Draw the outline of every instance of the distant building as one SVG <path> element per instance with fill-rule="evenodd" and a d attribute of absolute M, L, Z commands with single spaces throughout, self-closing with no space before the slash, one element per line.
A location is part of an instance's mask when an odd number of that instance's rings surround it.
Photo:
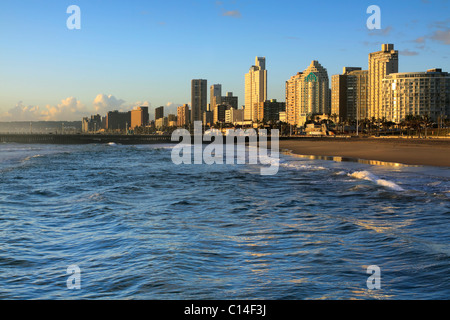
<path fill-rule="evenodd" d="M 208 110 L 209 111 L 213 111 L 215 107 L 219 104 L 221 104 L 222 97 L 221 96 L 222 92 L 222 88 L 221 84 L 215 84 L 210 87 L 210 104 Z"/>
<path fill-rule="evenodd" d="M 265 64 L 265 57 L 256 57 L 255 61 L 255 65 L 252 66 L 247 74 L 245 74 L 245 107 L 244 116 L 245 120 L 257 121 L 257 113 L 258 107 L 260 102 L 264 102 L 267 98 L 267 72 Z"/>
<path fill-rule="evenodd" d="M 382 80 L 383 84 L 382 106 L 383 114 L 386 120 L 398 123 L 404 120 L 407 115 L 426 116 L 435 121 L 440 117 L 445 115 L 450 116 L 450 74 L 446 72 L 442 72 L 442 69 L 431 69 L 425 72 L 393 73 L 389 74 Z"/>
<path fill-rule="evenodd" d="M 168 126 L 171 127 L 176 127 L 177 125 L 177 116 L 174 114 L 169 114 L 167 118 L 168 120 Z"/>
<path fill-rule="evenodd" d="M 190 113 L 189 106 L 186 104 L 184 104 L 184 105 L 177 108 L 177 124 L 179 127 L 183 127 L 189 124 L 190 120 Z"/>
<path fill-rule="evenodd" d="M 164 117 L 164 106 L 160 106 L 155 109 L 155 120 L 159 119 Z"/>
<path fill-rule="evenodd" d="M 204 111 L 206 111 L 207 105 L 207 80 L 203 79 L 193 79 L 191 82 L 191 122 L 198 121 L 202 121 L 202 116 Z"/>
<path fill-rule="evenodd" d="M 145 127 L 148 123 L 149 120 L 148 107 L 144 106 L 141 106 L 131 111 L 131 117 L 130 128 L 133 129 L 137 127 Z"/>
<path fill-rule="evenodd" d="M 212 126 L 214 123 L 214 112 L 212 111 L 204 111 L 203 114 L 202 120 L 202 124 L 205 125 Z"/>
<path fill-rule="evenodd" d="M 230 108 L 229 109 L 225 111 L 225 121 L 226 123 L 230 123 L 243 122 L 244 120 L 244 109 L 240 109 Z"/>
<path fill-rule="evenodd" d="M 168 125 L 168 118 L 166 117 L 162 117 L 164 118 L 159 118 L 156 120 L 155 121 L 155 125 L 156 129 L 160 129 L 168 127 L 169 123 Z"/>
<path fill-rule="evenodd" d="M 95 132 L 100 130 L 101 128 L 102 130 L 102 117 L 98 114 L 96 115 L 91 115 L 91 117 L 84 117 L 82 120 L 82 132 Z"/>
<path fill-rule="evenodd" d="M 131 122 L 131 113 L 130 111 L 126 112 L 120 112 L 116 110 L 114 111 L 109 111 L 107 114 L 106 125 L 106 129 L 111 130 L 126 130 L 127 126 L 129 126 Z"/>
<path fill-rule="evenodd" d="M 225 96 L 222 96 L 221 100 L 221 104 L 227 105 L 235 109 L 238 109 L 238 98 L 237 96 L 233 96 L 233 92 L 227 92 Z"/>
<path fill-rule="evenodd" d="M 213 122 L 214 124 L 219 123 L 224 123 L 225 121 L 225 111 L 230 108 L 226 105 L 221 104 L 216 106 L 213 112 L 213 118 L 214 116 Z"/>

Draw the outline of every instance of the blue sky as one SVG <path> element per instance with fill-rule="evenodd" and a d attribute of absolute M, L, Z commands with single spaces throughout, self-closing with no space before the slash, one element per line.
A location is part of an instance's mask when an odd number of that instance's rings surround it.
<path fill-rule="evenodd" d="M 340 73 L 343 66 L 359 66 L 367 70 L 368 53 L 380 50 L 381 43 L 393 43 L 400 52 L 399 72 L 419 71 L 439 67 L 450 73 L 450 0 L 419 0 L 369 1 L 359 0 L 273 1 L 249 0 L 145 1 L 55 0 L 51 1 L 25 0 L 20 1 L 2 0 L 0 6 L 0 121 L 25 120 L 80 120 L 81 116 L 112 109 L 128 110 L 139 104 L 149 104 L 152 108 L 165 104 L 173 111 L 179 104 L 190 103 L 190 80 L 196 78 L 208 79 L 208 86 L 220 82 L 224 94 L 229 90 L 238 95 L 240 105 L 244 104 L 244 75 L 254 62 L 255 56 L 265 56 L 268 73 L 268 98 L 284 101 L 284 82 L 297 72 L 306 69 L 312 60 L 318 60 L 328 71 L 329 76 Z M 365 24 L 370 15 L 365 12 L 370 5 L 378 5 L 381 9 L 381 30 L 369 31 Z M 70 30 L 66 27 L 67 9 L 71 5 L 78 5 L 81 10 L 81 30 Z"/>

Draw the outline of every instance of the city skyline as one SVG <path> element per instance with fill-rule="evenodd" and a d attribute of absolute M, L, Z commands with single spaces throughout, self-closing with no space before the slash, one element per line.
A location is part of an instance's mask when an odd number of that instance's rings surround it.
<path fill-rule="evenodd" d="M 285 81 L 308 65 L 313 60 L 318 60 L 328 71 L 329 77 L 340 72 L 344 66 L 357 66 L 368 69 L 367 53 L 378 51 L 382 43 L 395 43 L 401 57 L 399 72 L 422 72 L 436 67 L 449 72 L 448 50 L 450 43 L 450 20 L 446 16 L 449 4 L 447 0 L 425 1 L 410 1 L 407 7 L 383 1 L 377 3 L 382 11 L 382 30 L 368 30 L 365 24 L 370 15 L 365 12 L 370 3 L 351 1 L 344 5 L 322 0 L 321 18 L 293 14 L 313 10 L 317 5 L 290 2 L 265 4 L 255 8 L 250 1 L 231 2 L 227 1 L 198 1 L 197 5 L 178 2 L 173 14 L 169 16 L 169 4 L 157 4 L 153 8 L 139 0 L 132 4 L 112 3 L 108 6 L 82 1 L 77 2 L 81 9 L 82 21 L 81 30 L 68 30 L 65 26 L 67 3 L 41 8 L 37 3 L 21 4 L 2 3 L 0 7 L 1 33 L 6 39 L 1 48 L 4 56 L 0 78 L 1 84 L 0 121 L 43 120 L 78 120 L 91 114 L 104 114 L 110 110 L 129 110 L 141 106 L 149 106 L 151 110 L 164 105 L 170 113 L 176 114 L 177 107 L 190 102 L 189 82 L 193 79 L 207 79 L 209 83 L 216 83 L 240 98 L 240 105 L 244 105 L 245 73 L 255 55 L 267 57 L 268 81 L 268 99 L 285 100 Z M 190 32 L 199 27 L 200 22 L 185 23 L 185 31 L 176 17 L 189 14 L 196 18 L 210 15 L 198 33 Z M 253 36 L 252 41 L 244 41 L 254 26 L 261 32 Z M 263 22 L 255 23 L 259 14 L 268 24 L 266 28 Z M 313 30 L 305 29 L 310 23 L 319 26 Z M 143 41 L 147 39 L 160 46 L 155 47 Z M 220 34 L 215 38 L 207 38 L 214 32 Z M 110 21 L 125 21 L 115 26 Z M 342 21 L 336 12 L 346 16 Z M 200 43 L 199 50 L 191 50 Z M 189 40 L 194 43 L 186 45 Z"/>

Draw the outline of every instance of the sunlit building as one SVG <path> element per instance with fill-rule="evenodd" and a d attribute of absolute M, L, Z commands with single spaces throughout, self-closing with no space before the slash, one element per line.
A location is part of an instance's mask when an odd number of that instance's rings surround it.
<path fill-rule="evenodd" d="M 407 115 L 426 116 L 435 121 L 441 116 L 450 115 L 450 74 L 446 72 L 442 72 L 442 69 L 431 69 L 426 72 L 392 73 L 386 76 L 383 80 L 383 90 L 382 101 L 385 119 L 399 124 Z"/>
<path fill-rule="evenodd" d="M 361 120 L 368 117 L 367 111 L 368 93 L 368 70 L 362 70 L 358 67 L 344 67 L 342 75 L 332 75 L 332 86 L 331 90 L 332 94 L 331 101 L 331 115 L 336 115 L 338 121 L 353 120 Z"/>
<path fill-rule="evenodd" d="M 245 76 L 245 107 L 244 116 L 245 120 L 257 121 L 257 115 L 260 102 L 264 102 L 267 98 L 267 72 L 265 64 L 265 57 L 256 57 L 255 61 L 255 65 L 252 66 L 249 71 Z"/>
<path fill-rule="evenodd" d="M 177 124 L 179 127 L 183 127 L 189 124 L 190 120 L 190 113 L 189 106 L 186 104 L 184 104 L 184 105 L 177 108 Z"/>
<path fill-rule="evenodd" d="M 286 114 L 288 123 L 294 125 L 300 125 L 301 121 L 306 115 L 321 114 L 326 114 L 330 112 L 331 96 L 331 91 L 329 87 L 329 80 L 327 70 L 318 61 L 313 60 L 308 68 L 303 71 L 305 72 L 300 72 L 290 78 L 286 83 Z"/>
<path fill-rule="evenodd" d="M 391 73 L 398 73 L 398 51 L 394 50 L 394 44 L 382 44 L 382 51 L 375 52 L 369 54 L 369 75 L 368 107 L 368 118 L 382 119 L 387 116 L 386 110 L 383 105 L 383 79 Z"/>

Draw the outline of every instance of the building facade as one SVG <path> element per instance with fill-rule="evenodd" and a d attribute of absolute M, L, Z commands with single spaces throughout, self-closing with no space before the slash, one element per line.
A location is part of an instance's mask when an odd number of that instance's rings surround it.
<path fill-rule="evenodd" d="M 221 104 L 219 104 L 214 108 L 213 115 L 213 122 L 214 124 L 219 123 L 224 123 L 225 121 L 225 114 L 226 110 L 230 108 L 229 106 Z"/>
<path fill-rule="evenodd" d="M 228 123 L 233 123 L 240 122 L 244 121 L 244 109 L 240 109 L 230 108 L 229 109 L 225 111 L 225 122 Z"/>
<path fill-rule="evenodd" d="M 148 107 L 144 106 L 141 106 L 131 111 L 131 115 L 130 128 L 133 129 L 137 127 L 143 127 L 147 125 L 149 121 Z"/>
<path fill-rule="evenodd" d="M 227 92 L 226 95 L 221 97 L 221 104 L 224 104 L 229 106 L 235 109 L 238 109 L 238 98 L 237 96 L 233 96 L 233 92 Z"/>
<path fill-rule="evenodd" d="M 82 120 L 82 132 L 95 132 L 101 129 L 102 129 L 102 117 L 98 114 L 96 115 L 91 115 L 91 117 L 84 117 Z"/>
<path fill-rule="evenodd" d="M 207 80 L 203 79 L 193 79 L 191 82 L 191 122 L 198 121 L 202 121 L 202 117 L 203 113 L 207 108 Z"/>
<path fill-rule="evenodd" d="M 407 115 L 427 116 L 436 122 L 440 116 L 450 115 L 450 74 L 446 72 L 442 72 L 442 69 L 431 69 L 426 72 L 392 73 L 388 75 L 383 80 L 383 87 L 382 103 L 385 117 L 387 121 L 399 123 L 405 119 Z"/>
<path fill-rule="evenodd" d="M 273 99 L 269 100 L 264 101 L 266 102 L 260 103 L 260 106 L 258 114 L 258 120 L 261 122 L 265 122 L 272 121 L 274 122 L 279 121 L 279 113 L 281 112 L 285 112 L 286 108 L 286 103 L 284 102 L 279 102 L 278 103 L 276 99 Z"/>
<path fill-rule="evenodd" d="M 369 118 L 381 119 L 387 117 L 386 111 L 383 106 L 382 97 L 383 99 L 383 79 L 391 73 L 398 73 L 398 51 L 394 50 L 394 44 L 382 44 L 382 51 L 375 52 L 369 54 L 369 75 L 368 73 L 369 80 L 368 85 L 369 89 L 368 94 L 368 110 L 367 114 Z"/>
<path fill-rule="evenodd" d="M 111 130 L 126 130 L 126 129 L 131 123 L 131 111 L 125 112 L 120 112 L 116 110 L 114 111 L 110 111 L 107 113 L 106 122 L 106 129 Z"/>
<path fill-rule="evenodd" d="M 160 106 L 155 109 L 155 121 L 159 119 L 164 117 L 164 106 Z"/>
<path fill-rule="evenodd" d="M 179 127 L 183 127 L 189 124 L 190 120 L 190 115 L 189 106 L 186 104 L 184 104 L 184 105 L 177 108 L 177 124 Z"/>
<path fill-rule="evenodd" d="M 331 91 L 329 87 L 329 80 L 327 70 L 318 61 L 313 60 L 308 68 L 303 71 L 305 72 L 300 72 L 290 78 L 286 83 L 286 111 L 288 123 L 292 125 L 300 125 L 301 121 L 306 115 L 322 114 L 331 113 Z"/>
<path fill-rule="evenodd" d="M 332 78 L 331 115 L 336 115 L 338 121 L 355 120 L 361 120 L 368 117 L 367 109 L 368 97 L 368 70 L 362 70 L 358 67 L 344 67 L 342 75 L 333 75 Z"/>
<path fill-rule="evenodd" d="M 257 121 L 257 111 L 259 107 L 259 103 L 264 102 L 267 98 L 267 74 L 265 57 L 255 57 L 255 65 L 252 66 L 249 71 L 245 76 L 245 107 L 244 116 L 245 120 Z"/>
<path fill-rule="evenodd" d="M 210 87 L 210 102 L 209 111 L 214 110 L 215 107 L 219 104 L 221 104 L 222 96 L 222 88 L 221 84 L 215 84 Z"/>

